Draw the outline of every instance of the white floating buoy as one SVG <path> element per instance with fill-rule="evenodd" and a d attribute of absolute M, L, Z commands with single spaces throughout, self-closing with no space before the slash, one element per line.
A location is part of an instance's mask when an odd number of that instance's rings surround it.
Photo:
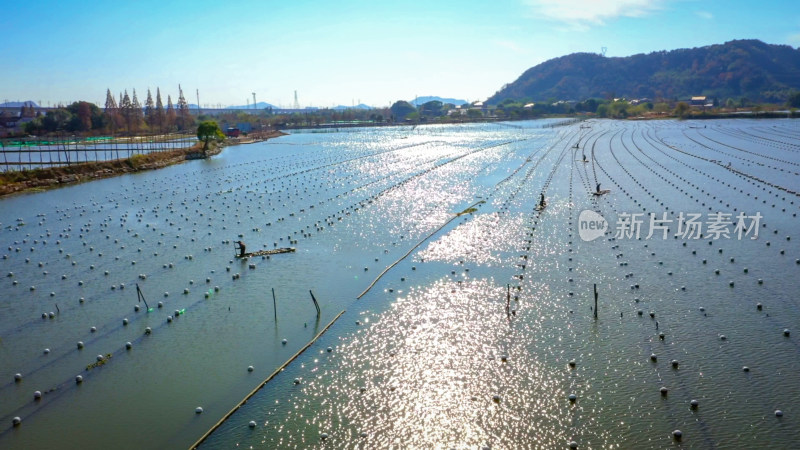
<path fill-rule="evenodd" d="M 668 392 L 668 389 L 665 387 L 661 387 L 660 390 L 661 395 L 663 396 L 667 396 Z"/>
<path fill-rule="evenodd" d="M 568 397 L 569 401 L 574 403 L 577 399 L 577 396 L 574 394 L 570 394 Z"/>
<path fill-rule="evenodd" d="M 84 348 L 84 343 L 82 341 L 78 341 L 77 344 L 77 348 L 80 349 Z"/>
<path fill-rule="evenodd" d="M 145 330 L 145 334 L 149 335 L 150 333 L 151 335 L 152 329 L 150 327 L 146 327 Z"/>
<path fill-rule="evenodd" d="M 301 380 L 299 378 L 295 378 L 294 380 L 294 384 L 296 385 L 301 383 Z"/>
<path fill-rule="evenodd" d="M 776 417 L 781 417 L 783 416 L 783 412 L 780 410 L 776 410 L 775 413 L 774 413 Z"/>
<path fill-rule="evenodd" d="M 682 438 L 682 433 L 681 431 L 676 429 L 672 433 L 673 438 L 676 440 L 680 441 Z"/>
<path fill-rule="evenodd" d="M 326 433 L 321 433 L 320 436 L 321 439 L 324 440 L 328 438 L 328 434 Z"/>
<path fill-rule="evenodd" d="M 122 320 L 123 326 L 127 326 L 129 322 L 127 318 L 123 318 L 123 322 Z"/>
<path fill-rule="evenodd" d="M 41 391 L 35 391 L 33 395 L 35 400 L 37 400 L 41 399 L 42 395 Z"/>
<path fill-rule="evenodd" d="M 287 344 L 287 340 L 286 339 L 282 339 L 282 345 L 286 345 Z"/>
<path fill-rule="evenodd" d="M 247 372 L 252 372 L 254 371 L 254 367 L 251 365 L 252 366 L 248 366 L 247 370 L 249 371 Z"/>
<path fill-rule="evenodd" d="M 789 335 L 790 337 L 790 331 L 788 328 L 783 330 L 783 335 L 788 337 Z"/>
<path fill-rule="evenodd" d="M 569 444 L 569 448 L 574 450 L 578 448 L 578 446 L 577 442 L 573 441 L 570 441 Z"/>
<path fill-rule="evenodd" d="M 50 349 L 49 348 L 45 348 L 43 352 L 44 354 L 48 354 L 50 353 Z"/>
<path fill-rule="evenodd" d="M 493 395 L 493 398 L 492 398 L 494 402 L 499 403 L 501 401 L 501 397 L 498 395 Z"/>
<path fill-rule="evenodd" d="M 690 402 L 690 407 L 693 409 L 697 409 L 699 405 L 699 403 L 697 400 L 693 399 Z"/>
<path fill-rule="evenodd" d="M 96 358 L 98 362 L 104 360 L 104 356 L 100 354 L 96 356 Z"/>
<path fill-rule="evenodd" d="M 20 373 L 16 373 L 14 376 L 15 383 L 16 382 L 20 382 L 22 379 L 22 375 Z"/>
<path fill-rule="evenodd" d="M 256 421 L 251 420 L 248 425 L 249 425 L 250 428 L 255 428 L 257 424 Z"/>
<path fill-rule="evenodd" d="M 203 413 L 203 408 L 198 406 L 195 410 L 196 415 L 197 414 L 199 414 Z"/>
<path fill-rule="evenodd" d="M 329 353 L 332 352 L 332 347 L 327 347 L 326 351 Z"/>
<path fill-rule="evenodd" d="M 126 342 L 125 346 L 128 350 L 132 349 L 132 343 L 130 342 Z"/>
<path fill-rule="evenodd" d="M 15 416 L 12 420 L 12 425 L 15 427 L 20 425 L 21 423 L 21 418 L 17 416 Z"/>
<path fill-rule="evenodd" d="M 77 385 L 83 382 L 83 377 L 81 375 L 77 375 L 75 380 Z"/>

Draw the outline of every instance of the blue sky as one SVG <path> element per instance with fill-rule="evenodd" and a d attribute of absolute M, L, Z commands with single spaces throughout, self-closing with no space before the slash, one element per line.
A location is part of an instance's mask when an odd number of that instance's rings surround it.
<path fill-rule="evenodd" d="M 306 1 L 302 0 L 262 1 L 97 1 L 45 0 L 5 2 L 0 11 L 0 27 L 5 37 L 0 59 L 0 101 L 32 100 L 52 104 L 83 100 L 103 104 L 107 87 L 114 93 L 135 89 L 143 103 L 148 89 L 160 87 L 165 101 L 168 93 L 176 100 L 180 83 L 189 102 L 195 102 L 195 89 L 200 91 L 200 105 L 244 105 L 254 91 L 258 100 L 290 107 L 295 89 L 301 106 L 325 107 L 362 102 L 376 107 L 429 94 L 472 101 L 485 99 L 527 69 L 546 60 L 574 52 L 600 52 L 606 46 L 608 57 L 721 43 L 735 39 L 759 39 L 767 43 L 800 46 L 800 9 L 795 0 L 754 1 L 750 0 L 504 0 Z"/>

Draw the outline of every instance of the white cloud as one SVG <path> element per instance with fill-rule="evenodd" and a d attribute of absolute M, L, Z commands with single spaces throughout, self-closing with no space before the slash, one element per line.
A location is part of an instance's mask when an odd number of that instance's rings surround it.
<path fill-rule="evenodd" d="M 532 7 L 537 15 L 542 15 L 547 18 L 556 21 L 563 22 L 575 28 L 585 29 L 590 25 L 603 25 L 606 21 L 620 17 L 641 17 L 662 9 L 661 5 L 667 0 L 524 0 L 526 4 Z"/>
<path fill-rule="evenodd" d="M 695 14 L 700 17 L 704 19 L 708 19 L 709 20 L 714 18 L 713 14 L 707 11 L 695 11 Z"/>

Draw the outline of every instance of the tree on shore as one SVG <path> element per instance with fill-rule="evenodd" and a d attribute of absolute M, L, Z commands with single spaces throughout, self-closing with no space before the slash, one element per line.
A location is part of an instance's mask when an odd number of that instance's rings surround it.
<path fill-rule="evenodd" d="M 161 100 L 160 88 L 157 88 L 156 101 L 156 105 L 154 113 L 154 122 L 157 126 L 159 132 L 163 132 L 164 123 L 165 117 L 164 109 L 162 99 Z"/>
<path fill-rule="evenodd" d="M 800 108 L 800 92 L 794 92 L 789 98 L 787 102 L 787 106 L 796 108 Z"/>
<path fill-rule="evenodd" d="M 681 118 L 684 118 L 689 114 L 690 108 L 688 104 L 684 102 L 680 102 L 676 105 L 675 112 L 674 110 L 675 115 Z"/>
<path fill-rule="evenodd" d="M 132 109 L 131 109 L 133 129 L 128 131 L 138 132 L 140 129 L 144 119 L 143 114 L 143 109 L 141 104 L 138 100 L 137 95 L 135 89 L 133 89 L 132 105 Z"/>
<path fill-rule="evenodd" d="M 105 110 L 106 120 L 110 127 L 111 132 L 113 135 L 118 127 L 119 113 L 117 104 L 114 98 L 109 89 L 107 89 L 107 95 L 105 103 Z"/>
<path fill-rule="evenodd" d="M 225 136 L 215 121 L 204 121 L 198 126 L 197 133 L 198 140 L 203 141 L 204 143 L 203 150 L 204 154 L 207 152 L 210 140 L 215 139 L 219 141 L 225 140 Z"/>
<path fill-rule="evenodd" d="M 155 128 L 155 107 L 151 92 L 148 87 L 147 95 L 144 112 L 144 119 L 151 131 Z"/>
<path fill-rule="evenodd" d="M 194 121 L 191 116 L 188 104 L 184 97 L 182 89 L 179 84 L 179 95 L 177 107 L 177 119 L 176 123 L 179 130 L 184 130 L 189 129 Z"/>
<path fill-rule="evenodd" d="M 165 125 L 166 129 L 171 131 L 176 122 L 176 113 L 170 95 L 168 95 L 168 104 L 165 115 Z"/>
<path fill-rule="evenodd" d="M 392 115 L 396 117 L 398 120 L 402 120 L 408 115 L 413 112 L 416 112 L 416 108 L 408 102 L 400 100 L 394 103 L 390 108 Z"/>
<path fill-rule="evenodd" d="M 133 105 L 127 92 L 125 89 L 124 94 L 121 100 L 119 106 L 120 111 L 126 125 L 126 129 L 129 133 L 132 129 L 132 126 L 134 118 L 133 115 Z"/>

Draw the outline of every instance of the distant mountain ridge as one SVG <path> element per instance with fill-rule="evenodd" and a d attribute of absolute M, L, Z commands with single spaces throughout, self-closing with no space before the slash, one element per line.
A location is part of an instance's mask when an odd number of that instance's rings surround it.
<path fill-rule="evenodd" d="M 549 60 L 527 70 L 514 82 L 506 85 L 487 100 L 492 105 L 507 99 L 541 101 L 550 99 L 579 101 L 589 98 L 620 97 L 682 100 L 699 95 L 718 98 L 723 101 L 728 98 L 739 99 L 743 97 L 753 101 L 784 102 L 792 90 L 800 90 L 800 50 L 787 45 L 774 45 L 755 40 L 735 40 L 726 43 L 695 48 L 639 54 L 626 57 L 609 57 L 588 53 L 576 53 Z"/>
<path fill-rule="evenodd" d="M 21 102 L 17 101 L 6 102 L 0 103 L 0 108 L 9 108 L 26 106 L 30 105 L 34 107 L 34 108 L 38 108 L 39 107 L 36 102 L 32 101 L 28 100 L 30 101 L 25 101 Z"/>
<path fill-rule="evenodd" d="M 464 100 L 457 99 L 451 98 L 444 98 L 436 96 L 422 96 L 416 98 L 409 101 L 409 103 L 415 106 L 418 106 L 431 101 L 439 101 L 443 103 L 451 103 L 457 106 L 461 105 L 468 102 Z"/>
<path fill-rule="evenodd" d="M 257 102 L 254 109 L 252 104 L 247 105 L 235 106 L 227 106 L 222 109 L 240 110 L 255 109 L 262 110 L 268 108 L 278 109 L 279 108 L 269 103 L 261 101 L 263 102 Z M 197 104 L 189 104 L 190 109 L 197 109 Z"/>
<path fill-rule="evenodd" d="M 338 110 L 357 109 L 367 110 L 372 109 L 374 108 L 372 107 L 362 103 L 359 104 L 354 106 L 338 105 L 330 109 Z"/>

